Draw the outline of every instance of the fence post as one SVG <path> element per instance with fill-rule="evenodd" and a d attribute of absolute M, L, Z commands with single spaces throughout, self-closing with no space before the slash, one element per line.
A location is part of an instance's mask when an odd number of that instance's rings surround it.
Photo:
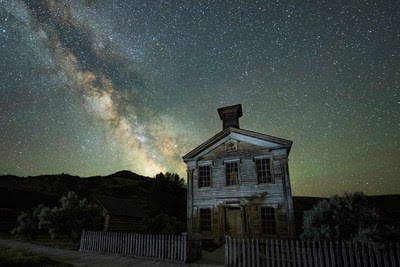
<path fill-rule="evenodd" d="M 368 266 L 368 260 L 365 247 L 366 245 L 364 243 L 360 243 L 362 252 L 363 265 L 366 266 Z"/>
<path fill-rule="evenodd" d="M 329 260 L 328 248 L 327 245 L 326 240 L 323 241 L 324 247 L 323 245 L 324 251 L 325 263 L 327 267 L 330 267 L 331 266 Z"/>
<path fill-rule="evenodd" d="M 321 241 L 318 241 L 318 255 L 319 265 L 320 267 L 324 267 L 324 263 L 322 249 Z"/>
<path fill-rule="evenodd" d="M 312 255 L 311 251 L 312 253 L 312 246 L 309 240 L 307 240 L 307 247 L 306 251 L 307 250 L 308 266 L 312 266 L 314 265 L 313 263 L 313 259 L 311 253 Z"/>
<path fill-rule="evenodd" d="M 102 251 L 102 233 L 101 231 L 97 231 L 97 238 L 98 242 L 97 247 L 97 251 L 100 252 Z"/>
<path fill-rule="evenodd" d="M 236 248 L 237 250 L 236 243 L 236 238 L 234 238 L 233 241 L 233 265 L 236 266 L 237 264 L 237 253 Z"/>
<path fill-rule="evenodd" d="M 382 259 L 381 254 L 379 249 L 376 249 L 375 252 L 376 259 L 377 265 L 379 267 L 383 266 L 382 265 Z"/>
<path fill-rule="evenodd" d="M 392 266 L 395 266 L 396 264 L 394 253 L 392 243 L 389 243 L 390 249 L 390 257 Z M 400 266 L 400 263 L 399 264 Z"/>
<path fill-rule="evenodd" d="M 251 241 L 251 254 L 252 254 L 251 256 L 252 266 L 255 267 L 255 253 L 254 242 L 254 238 L 252 238 Z"/>
<path fill-rule="evenodd" d="M 90 251 L 92 248 L 92 241 L 93 243 L 92 233 L 91 231 L 87 231 L 87 240 L 86 244 L 87 244 L 86 250 Z"/>
<path fill-rule="evenodd" d="M 81 233 L 81 235 L 80 246 L 79 251 L 82 251 L 83 250 L 83 246 L 84 240 L 85 230 L 83 229 Z"/>
<path fill-rule="evenodd" d="M 187 256 L 188 252 L 188 235 L 185 231 L 185 233 L 183 233 L 184 243 L 184 263 L 188 262 L 187 261 L 188 255 Z"/>
<path fill-rule="evenodd" d="M 271 263 L 272 267 L 275 267 L 275 247 L 274 240 L 271 240 Z"/>
<path fill-rule="evenodd" d="M 368 243 L 368 247 L 366 248 L 368 248 L 369 264 L 370 267 L 375 267 L 375 264 L 373 252 L 372 248 L 371 243 Z"/>
<path fill-rule="evenodd" d="M 276 244 L 276 254 L 277 266 L 280 267 L 280 254 L 279 241 L 277 240 L 275 240 Z"/>
<path fill-rule="evenodd" d="M 312 241 L 313 260 L 314 264 L 312 265 L 317 266 L 318 266 L 318 259 L 315 241 Z"/>
<path fill-rule="evenodd" d="M 388 259 L 387 251 L 387 247 L 385 243 L 383 253 L 384 266 L 389 266 Z"/>
<path fill-rule="evenodd" d="M 307 245 L 303 242 L 305 241 L 303 239 L 301 242 L 303 258 L 303 267 L 307 267 L 307 256 L 306 249 L 305 245 Z"/>
<path fill-rule="evenodd" d="M 165 256 L 164 250 L 165 252 L 165 236 L 162 234 L 160 234 L 160 259 L 164 259 L 164 254 Z"/>
<path fill-rule="evenodd" d="M 232 239 L 233 238 L 229 237 L 229 265 L 232 266 L 233 266 L 234 262 L 233 245 Z M 235 240 L 234 238 L 233 240 Z"/>
<path fill-rule="evenodd" d="M 260 254 L 259 245 L 259 241 L 260 240 L 256 239 L 256 261 L 257 265 L 255 266 L 259 267 L 260 265 Z"/>
<path fill-rule="evenodd" d="M 286 253 L 285 254 L 287 266 L 290 267 L 291 262 L 290 257 L 289 241 L 287 240 L 285 240 L 286 249 Z"/>
<path fill-rule="evenodd" d="M 246 265 L 246 253 L 245 242 L 245 238 L 243 238 L 242 241 L 242 251 L 243 257 L 242 255 L 243 259 L 243 267 L 247 266 Z"/>
<path fill-rule="evenodd" d="M 295 244 L 293 240 L 290 240 L 290 251 L 292 252 L 291 265 L 291 266 L 295 266 L 297 265 L 296 256 L 296 249 Z"/>
<path fill-rule="evenodd" d="M 297 258 L 294 264 L 294 266 L 298 266 L 301 267 L 301 255 L 299 246 L 299 242 L 297 239 L 295 243 L 296 251 Z"/>
<path fill-rule="evenodd" d="M 354 244 L 354 248 L 356 259 L 356 264 L 357 266 L 361 266 L 361 261 L 359 251 L 358 243 L 357 242 Z"/>

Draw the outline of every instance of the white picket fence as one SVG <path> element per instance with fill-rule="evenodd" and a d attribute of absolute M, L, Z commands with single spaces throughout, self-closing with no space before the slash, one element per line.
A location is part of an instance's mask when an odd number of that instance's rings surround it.
<path fill-rule="evenodd" d="M 396 243 L 381 244 L 379 249 L 368 244 L 353 244 L 346 242 L 332 242 L 324 241 L 320 242 L 292 240 L 268 240 L 246 239 L 233 239 L 227 236 L 225 246 L 225 266 L 279 266 L 320 267 L 353 267 L 357 266 L 366 267 L 400 266 L 400 246 L 398 242 Z"/>
<path fill-rule="evenodd" d="M 124 233 L 93 231 L 87 231 L 83 230 L 82 232 L 80 246 L 80 251 L 100 252 L 105 253 L 128 255 L 140 258 L 146 258 L 159 259 L 178 262 L 187 262 L 187 234 L 177 235 L 156 235 L 146 234 Z"/>

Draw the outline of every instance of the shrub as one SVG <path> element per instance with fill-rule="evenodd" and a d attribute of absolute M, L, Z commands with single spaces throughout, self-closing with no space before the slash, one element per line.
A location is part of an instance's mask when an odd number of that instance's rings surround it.
<path fill-rule="evenodd" d="M 303 239 L 321 240 L 325 239 L 338 240 L 354 240 L 366 242 L 378 239 L 379 232 L 378 227 L 379 216 L 377 212 L 367 206 L 367 202 L 366 195 L 360 192 L 348 193 L 341 197 L 336 195 L 327 200 L 323 200 L 314 205 L 312 209 L 304 212 L 303 221 L 303 232 L 300 237 Z"/>
<path fill-rule="evenodd" d="M 39 229 L 47 229 L 51 237 L 53 238 L 58 234 L 67 234 L 74 242 L 79 241 L 81 231 L 84 229 L 99 230 L 102 226 L 102 222 L 101 209 L 95 205 L 89 202 L 85 199 L 81 199 L 73 192 L 69 192 L 67 196 L 63 196 L 60 201 L 61 205 L 60 207 L 55 207 L 51 209 L 47 207 L 42 208 L 38 215 L 39 221 Z"/>
<path fill-rule="evenodd" d="M 39 222 L 38 215 L 43 207 L 43 205 L 39 205 L 38 207 L 33 209 L 32 212 L 22 212 L 18 218 L 18 223 L 16 227 L 11 231 L 11 234 L 27 239 L 36 239 L 36 238 L 40 231 L 39 228 Z"/>

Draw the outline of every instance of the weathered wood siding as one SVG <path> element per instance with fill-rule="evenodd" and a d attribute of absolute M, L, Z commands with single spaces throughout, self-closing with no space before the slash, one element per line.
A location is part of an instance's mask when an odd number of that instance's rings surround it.
<path fill-rule="evenodd" d="M 212 231 L 209 233 L 201 233 L 203 238 L 208 239 L 213 239 L 217 242 L 223 240 L 224 232 L 224 208 L 227 203 L 232 203 L 236 201 L 244 210 L 246 217 L 246 236 L 262 236 L 260 222 L 261 218 L 260 211 L 260 207 L 270 206 L 274 207 L 276 212 L 277 234 L 274 238 L 288 238 L 288 217 L 287 213 L 288 207 L 287 194 L 285 176 L 283 165 L 287 164 L 287 154 L 286 150 L 275 150 L 271 151 L 266 148 L 243 142 L 238 142 L 237 147 L 237 151 L 226 152 L 224 143 L 220 145 L 202 157 L 196 160 L 196 164 L 191 171 L 192 175 L 191 184 L 193 192 L 189 192 L 188 198 L 193 208 L 193 215 L 191 223 L 193 233 L 200 232 L 199 208 L 212 208 Z M 256 172 L 255 157 L 261 157 L 259 156 L 272 158 L 272 170 L 274 183 L 258 184 Z M 236 185 L 226 186 L 225 170 L 225 161 L 237 160 L 239 171 L 239 184 Z M 198 173 L 198 165 L 211 164 L 211 186 L 199 188 Z"/>
<path fill-rule="evenodd" d="M 105 231 L 116 232 L 135 232 L 140 233 L 144 231 L 144 227 L 145 227 L 143 220 L 143 218 L 136 218 L 132 217 L 122 216 L 111 215 L 107 213 L 104 219 L 104 226 L 103 230 Z"/>

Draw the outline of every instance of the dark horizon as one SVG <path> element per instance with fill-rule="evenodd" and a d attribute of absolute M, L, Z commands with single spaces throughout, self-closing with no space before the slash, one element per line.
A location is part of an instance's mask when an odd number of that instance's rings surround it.
<path fill-rule="evenodd" d="M 87 179 L 99 177 L 110 177 L 117 176 L 116 174 L 123 172 L 129 172 L 135 176 L 138 176 L 151 179 L 154 179 L 154 177 L 146 176 L 144 176 L 128 170 L 123 170 L 119 171 L 116 171 L 116 172 L 104 175 L 82 176 L 69 174 L 69 173 L 44 174 L 35 175 L 31 176 L 20 176 L 12 174 L 0 174 L 0 188 L 1 186 L 1 178 L 5 176 L 11 176 L 19 178 L 34 178 L 44 176 L 70 176 L 85 179 Z M 300 197 L 321 198 L 329 198 L 336 194 L 342 197 L 344 193 L 348 193 L 355 192 L 357 191 L 343 191 L 343 192 L 330 195 L 323 196 L 319 195 L 299 195 L 293 194 L 294 197 Z M 400 193 L 389 193 L 385 194 L 365 194 L 369 197 L 382 196 L 400 196 Z M 185 185 L 186 183 L 186 177 L 180 177 L 184 179 Z"/>

